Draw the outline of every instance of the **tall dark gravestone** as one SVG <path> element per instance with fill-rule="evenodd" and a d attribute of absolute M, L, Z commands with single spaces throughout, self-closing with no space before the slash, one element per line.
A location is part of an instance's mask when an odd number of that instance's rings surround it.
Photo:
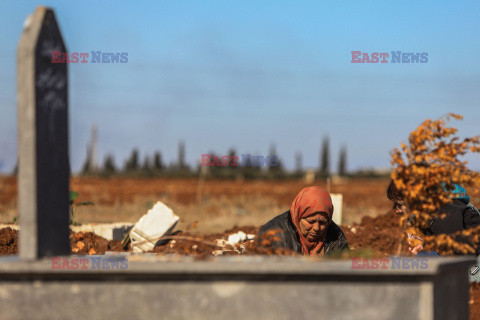
<path fill-rule="evenodd" d="M 17 93 L 19 169 L 18 176 L 18 205 L 20 224 L 19 254 L 22 259 L 36 259 L 44 257 L 70 254 L 69 237 L 69 181 L 70 177 L 69 156 L 68 107 L 68 76 L 66 63 L 52 63 L 52 51 L 67 52 L 53 10 L 45 7 L 37 7 L 33 15 L 29 16 L 25 22 L 17 51 Z"/>

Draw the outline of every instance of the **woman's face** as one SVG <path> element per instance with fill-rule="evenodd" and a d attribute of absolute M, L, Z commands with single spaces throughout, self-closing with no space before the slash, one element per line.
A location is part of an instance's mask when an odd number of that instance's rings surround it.
<path fill-rule="evenodd" d="M 321 239 L 322 236 L 326 231 L 330 223 L 327 213 L 323 212 L 315 212 L 308 216 L 301 218 L 299 223 L 300 229 L 300 233 L 310 242 L 316 242 Z"/>

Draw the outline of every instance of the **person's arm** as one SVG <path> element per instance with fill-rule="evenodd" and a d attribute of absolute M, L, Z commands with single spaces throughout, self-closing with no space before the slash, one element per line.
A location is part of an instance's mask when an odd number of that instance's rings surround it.
<path fill-rule="evenodd" d="M 340 227 L 333 222 L 332 222 L 330 227 L 329 228 L 330 233 L 331 237 L 335 238 L 339 238 L 338 239 L 325 248 L 325 254 L 327 255 L 335 253 L 333 252 L 339 253 L 345 251 L 350 251 L 350 249 L 348 245 L 348 241 L 345 235 Z M 327 235 L 328 239 L 329 235 Z"/>
<path fill-rule="evenodd" d="M 344 242 L 343 242 L 339 245 L 338 249 L 341 251 L 350 251 L 350 249 L 347 241 Z"/>
<path fill-rule="evenodd" d="M 477 210 L 473 209 L 475 208 L 469 204 L 466 208 L 463 214 L 463 220 L 464 228 L 467 229 L 479 226 L 480 224 L 480 215 Z"/>
<path fill-rule="evenodd" d="M 480 225 L 480 215 L 477 208 L 476 208 L 471 204 L 469 203 L 463 215 L 464 227 L 466 229 L 474 228 Z M 477 245 L 476 243 L 475 253 L 476 257 L 480 255 L 480 243 L 478 243 Z"/>

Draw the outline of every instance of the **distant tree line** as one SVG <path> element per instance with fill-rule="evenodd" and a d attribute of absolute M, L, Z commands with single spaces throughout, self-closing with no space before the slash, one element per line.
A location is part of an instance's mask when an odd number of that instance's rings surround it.
<path fill-rule="evenodd" d="M 82 168 L 81 175 L 118 176 L 161 177 L 197 177 L 202 176 L 208 178 L 243 179 L 271 179 L 304 178 L 306 171 L 303 167 L 303 158 L 300 152 L 295 153 L 295 168 L 291 171 L 286 170 L 282 162 L 278 157 L 275 144 L 270 145 L 269 154 L 270 160 L 274 157 L 279 160 L 274 165 L 256 166 L 252 163 L 253 159 L 243 159 L 233 148 L 228 151 L 228 157 L 238 157 L 241 165 L 235 166 L 231 158 L 226 166 L 203 166 L 199 163 L 193 168 L 187 164 L 185 159 L 186 151 L 185 143 L 181 141 L 178 146 L 178 154 L 176 162 L 167 165 L 164 161 L 160 151 L 155 151 L 151 157 L 147 155 L 140 159 L 139 149 L 134 148 L 122 166 L 118 166 L 115 161 L 113 154 L 107 154 L 98 169 L 92 170 L 91 160 L 88 155 Z M 330 146 L 328 137 L 324 137 L 320 149 L 320 159 L 318 169 L 314 172 L 317 178 L 325 179 L 331 176 L 330 161 Z M 345 177 L 356 175 L 356 173 L 350 173 L 347 169 L 347 150 L 345 146 L 341 146 L 339 154 L 337 172 L 337 176 Z M 216 156 L 221 159 L 223 155 L 218 155 L 211 151 L 212 159 Z"/>

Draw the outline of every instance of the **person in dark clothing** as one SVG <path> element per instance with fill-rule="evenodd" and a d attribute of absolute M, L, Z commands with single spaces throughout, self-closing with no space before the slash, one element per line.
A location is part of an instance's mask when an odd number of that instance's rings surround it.
<path fill-rule="evenodd" d="M 459 185 L 455 185 L 455 189 L 453 192 L 454 197 L 451 202 L 439 208 L 439 212 L 447 215 L 443 218 L 434 219 L 430 222 L 430 226 L 426 230 L 422 230 L 424 234 L 428 235 L 449 234 L 462 230 L 477 227 L 480 223 L 480 213 L 477 208 L 470 203 L 470 199 L 464 188 Z M 387 190 L 387 197 L 394 202 L 394 209 L 397 214 L 402 215 L 409 209 L 405 207 L 403 195 L 396 189 L 395 184 L 391 181 Z M 423 250 L 423 245 L 419 245 L 414 248 L 410 248 L 410 251 L 415 255 Z M 477 244 L 476 253 L 477 257 L 480 253 L 480 246 Z M 457 240 L 462 241 L 462 239 Z"/>
<path fill-rule="evenodd" d="M 334 210 L 330 195 L 325 190 L 320 187 L 315 186 L 302 189 L 293 202 L 289 211 L 287 211 L 277 216 L 262 226 L 258 234 L 260 236 L 272 230 L 278 231 L 277 236 L 280 239 L 270 245 L 276 248 L 286 248 L 305 255 L 311 256 L 320 255 L 327 255 L 344 250 L 349 250 L 347 239 L 341 229 L 332 221 L 333 211 Z"/>

